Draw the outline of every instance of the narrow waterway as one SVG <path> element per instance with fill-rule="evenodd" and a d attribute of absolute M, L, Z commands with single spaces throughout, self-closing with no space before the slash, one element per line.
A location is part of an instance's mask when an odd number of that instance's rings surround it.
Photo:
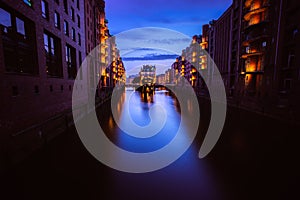
<path fill-rule="evenodd" d="M 170 165 L 158 171 L 141 174 L 124 173 L 110 168 L 97 161 L 85 148 L 81 142 L 74 128 L 60 136 L 24 162 L 8 171 L 1 179 L 1 199 L 106 199 L 123 199 L 127 200 L 154 199 L 196 200 L 251 199 L 289 199 L 297 194 L 299 171 L 298 157 L 299 149 L 297 143 L 294 139 L 299 132 L 296 126 L 291 125 L 239 110 L 229 109 L 224 129 L 220 139 L 213 151 L 204 159 L 198 159 L 198 152 L 206 132 L 210 116 L 209 103 L 200 100 L 201 116 L 200 124 L 196 138 L 190 147 L 180 158 Z M 176 99 L 166 91 L 156 91 L 154 95 L 147 95 L 146 97 L 138 92 L 127 91 L 120 95 L 120 99 L 115 107 L 119 114 L 119 123 L 126 127 L 128 119 L 124 117 L 125 99 L 129 97 L 129 104 L 130 116 L 135 123 L 141 126 L 146 126 L 151 122 L 149 111 L 154 106 L 161 106 L 167 111 L 165 125 L 155 136 L 147 138 L 139 138 L 131 136 L 118 127 L 112 115 L 110 102 L 105 103 L 97 109 L 99 123 L 109 139 L 115 144 L 126 150 L 139 153 L 144 153 L 158 150 L 168 144 L 176 134 L 181 120 L 181 112 L 180 107 Z M 161 112 L 153 112 L 151 117 L 162 118 Z M 184 136 L 178 145 L 184 145 L 187 139 Z M 187 128 L 189 124 L 181 124 Z"/>

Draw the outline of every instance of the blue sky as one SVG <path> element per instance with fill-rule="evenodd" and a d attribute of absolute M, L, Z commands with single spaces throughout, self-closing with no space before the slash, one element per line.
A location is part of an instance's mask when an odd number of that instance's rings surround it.
<path fill-rule="evenodd" d="M 174 60 L 174 52 L 180 52 L 183 48 L 182 44 L 188 44 L 185 37 L 190 38 L 193 36 L 201 34 L 202 25 L 207 23 L 213 19 L 219 18 L 222 14 L 230 5 L 233 0 L 106 0 L 106 17 L 109 22 L 108 26 L 111 34 L 116 35 L 118 43 L 118 34 L 133 29 L 137 30 L 140 32 L 131 31 L 130 34 L 126 34 L 127 44 L 136 43 L 136 45 L 125 47 L 124 39 L 122 44 L 118 44 L 127 69 L 129 71 L 138 65 L 153 63 L 154 64 L 157 59 L 157 66 L 163 66 L 164 70 L 158 67 L 158 71 L 162 72 L 170 66 Z M 150 29 L 135 29 L 145 27 L 158 27 L 172 30 L 166 31 L 151 32 Z M 167 43 L 180 44 L 171 52 Z M 156 44 L 162 41 L 162 47 Z M 176 33 L 176 31 L 181 33 L 185 36 Z M 138 70 L 133 70 L 132 74 Z M 179 38 L 173 37 L 177 35 Z"/>

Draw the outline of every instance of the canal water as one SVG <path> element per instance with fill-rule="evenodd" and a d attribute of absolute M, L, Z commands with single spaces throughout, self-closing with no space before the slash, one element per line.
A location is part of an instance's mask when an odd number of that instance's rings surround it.
<path fill-rule="evenodd" d="M 298 149 L 293 136 L 298 134 L 298 129 L 293 125 L 280 122 L 240 110 L 230 108 L 227 113 L 227 117 L 224 129 L 220 139 L 213 151 L 204 159 L 198 159 L 198 152 L 206 133 L 210 118 L 210 103 L 205 100 L 200 100 L 201 119 L 197 135 L 193 143 L 181 157 L 169 166 L 157 171 L 141 174 L 136 174 L 121 172 L 110 168 L 96 160 L 85 148 L 81 142 L 74 127 L 60 136 L 24 162 L 8 171 L 1 179 L 0 191 L 2 199 L 111 199 L 139 200 L 143 199 L 206 200 L 241 199 L 293 199 L 297 195 L 299 168 L 297 162 Z M 166 120 L 165 125 L 161 131 L 152 137 L 148 138 L 138 138 L 131 136 L 118 127 L 111 111 L 111 102 L 106 102 L 97 109 L 98 120 L 107 137 L 116 145 L 128 151 L 139 153 L 143 153 L 155 151 L 167 145 L 174 137 L 181 121 L 181 111 L 180 106 L 176 98 L 166 91 L 162 90 L 146 96 L 138 92 L 126 91 L 121 94 L 117 105 L 113 105 L 120 115 L 119 123 L 126 127 L 126 120 L 123 116 L 125 100 L 129 97 L 130 116 L 135 123 L 141 126 L 146 126 L 152 122 L 148 112 L 154 106 L 162 106 L 166 112 Z M 152 112 L 154 118 L 162 118 L 161 112 Z M 186 140 L 183 136 L 181 142 L 177 145 L 185 145 Z M 189 124 L 181 124 L 187 128 Z"/>
<path fill-rule="evenodd" d="M 144 174 L 130 174 L 117 172 L 118 176 L 114 177 L 115 185 L 115 195 L 128 196 L 128 199 L 167 199 L 171 198 L 180 199 L 220 199 L 224 194 L 222 184 L 208 162 L 198 158 L 199 145 L 193 144 L 183 156 L 169 166 L 161 170 Z M 165 90 L 156 91 L 154 95 L 128 91 L 122 94 L 118 105 L 115 105 L 120 113 L 124 112 L 125 97 L 130 99 L 128 101 L 131 119 L 139 126 L 147 126 L 151 121 L 149 114 L 150 109 L 158 105 L 164 108 L 167 115 L 163 129 L 154 136 L 149 138 L 144 139 L 133 137 L 127 134 L 118 127 L 114 121 L 109 106 L 99 109 L 99 121 L 109 139 L 120 147 L 128 151 L 139 153 L 145 153 L 158 150 L 168 144 L 175 136 L 178 130 L 181 119 L 180 105 L 175 97 Z M 188 140 L 189 134 L 187 133 L 178 144 L 178 148 L 182 147 L 179 145 L 185 145 Z M 152 117 L 160 119 L 162 116 L 160 112 L 153 112 Z M 126 126 L 126 118 L 120 117 L 119 123 Z M 188 129 L 189 124 L 182 124 L 182 126 Z M 163 156 L 159 159 L 165 159 Z"/>

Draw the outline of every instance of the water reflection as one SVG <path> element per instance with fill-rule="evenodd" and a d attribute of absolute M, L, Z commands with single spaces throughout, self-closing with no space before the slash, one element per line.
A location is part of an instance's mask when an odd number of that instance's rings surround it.
<path fill-rule="evenodd" d="M 118 173 L 118 176 L 113 176 L 115 187 L 119 194 L 139 196 L 139 192 L 147 192 L 149 188 L 159 194 L 165 194 L 169 197 L 183 199 L 219 199 L 223 192 L 220 188 L 217 177 L 211 168 L 210 164 L 198 158 L 198 153 L 199 147 L 193 144 L 184 155 L 171 165 L 161 170 L 150 173 L 137 175 L 124 173 Z M 125 127 L 127 120 L 123 113 L 128 103 L 131 118 L 137 124 L 141 126 L 147 126 L 151 121 L 149 112 L 153 106 L 159 105 L 167 111 L 166 123 L 160 132 L 152 137 L 148 138 L 139 138 L 133 137 L 125 133 L 113 121 L 113 126 L 109 125 L 109 128 L 105 131 L 110 140 L 123 149 L 133 152 L 142 153 L 155 151 L 160 149 L 171 142 L 178 130 L 181 120 L 180 106 L 177 100 L 172 94 L 165 90 L 161 91 L 157 91 L 153 94 L 142 94 L 137 91 L 125 91 L 119 94 L 119 101 L 116 107 L 120 115 L 119 122 Z M 182 124 L 185 133 L 177 144 L 179 148 L 185 145 L 189 136 L 188 132 L 191 125 L 188 120 L 186 124 Z M 192 103 L 188 101 L 183 102 L 189 111 L 193 109 Z M 112 119 L 112 112 L 105 112 L 104 118 Z M 153 112 L 153 117 L 157 118 L 161 118 L 161 114 Z M 159 198 L 153 194 L 152 199 Z M 107 109 L 107 106 L 104 106 L 102 109 Z M 134 187 L 140 187 L 139 191 Z M 105 126 L 105 119 L 102 125 Z M 185 116 L 191 118 L 194 116 Z M 115 189 L 111 188 L 112 192 Z"/>
<path fill-rule="evenodd" d="M 141 101 L 147 103 L 154 103 L 154 93 L 142 92 L 140 92 Z"/>
<path fill-rule="evenodd" d="M 161 119 L 162 116 L 160 108 L 164 109 L 166 113 L 166 122 L 161 131 L 160 131 L 155 135 L 149 138 L 139 138 L 133 137 L 127 134 L 123 131 L 114 123 L 114 127 L 110 129 L 107 135 L 113 142 L 122 148 L 129 151 L 141 153 L 144 152 L 151 152 L 159 149 L 163 147 L 169 143 L 174 137 L 177 133 L 180 122 L 180 114 L 174 103 L 173 104 L 174 99 L 169 95 L 167 91 L 158 91 L 153 94 L 146 93 L 146 94 L 135 91 L 126 91 L 119 95 L 121 96 L 125 95 L 125 98 L 120 98 L 117 108 L 121 107 L 121 113 L 119 113 L 120 118 L 118 119 L 121 126 L 128 126 L 128 120 L 124 114 L 126 106 L 130 107 L 129 108 L 129 113 L 131 118 L 137 125 L 142 126 L 147 126 L 151 121 L 149 114 L 150 109 L 153 119 Z M 153 109 L 156 106 L 160 106 L 159 108 Z M 111 117 L 111 113 L 109 113 L 109 118 Z"/>

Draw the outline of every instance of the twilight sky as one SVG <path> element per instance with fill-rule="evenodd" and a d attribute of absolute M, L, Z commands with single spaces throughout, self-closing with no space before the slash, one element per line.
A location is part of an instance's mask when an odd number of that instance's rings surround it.
<path fill-rule="evenodd" d="M 110 33 L 116 35 L 118 47 L 124 60 L 127 72 L 134 71 L 128 75 L 136 73 L 139 70 L 131 70 L 139 65 L 148 64 L 157 64 L 158 75 L 169 67 L 175 59 L 172 58 L 177 56 L 173 52 L 180 52 L 183 48 L 183 44 L 189 45 L 188 44 L 183 36 L 171 31 L 172 30 L 182 33 L 185 37 L 190 38 L 194 35 L 198 35 L 201 34 L 202 25 L 207 23 L 213 19 L 219 18 L 224 11 L 230 6 L 232 0 L 106 0 L 106 17 L 109 22 Z M 124 44 L 124 35 L 122 35 L 122 45 L 118 40 L 118 33 L 130 30 L 126 35 L 127 41 L 126 39 L 127 44 L 131 44 L 131 42 L 138 44 L 144 43 L 140 47 L 136 46 L 128 47 L 130 46 Z M 130 29 L 140 28 L 144 27 L 156 27 L 168 29 L 172 29 L 169 31 L 160 31 L 155 34 L 149 29 L 137 29 L 139 33 L 135 33 Z M 164 44 L 168 43 L 180 43 L 177 48 L 181 48 L 176 50 L 169 51 Z M 162 47 L 157 46 L 158 40 L 162 39 Z M 154 49 L 152 43 L 156 43 Z M 178 42 L 176 40 L 176 36 L 178 36 Z M 152 46 L 150 49 L 147 45 Z M 129 54 L 126 52 L 132 52 Z"/>

